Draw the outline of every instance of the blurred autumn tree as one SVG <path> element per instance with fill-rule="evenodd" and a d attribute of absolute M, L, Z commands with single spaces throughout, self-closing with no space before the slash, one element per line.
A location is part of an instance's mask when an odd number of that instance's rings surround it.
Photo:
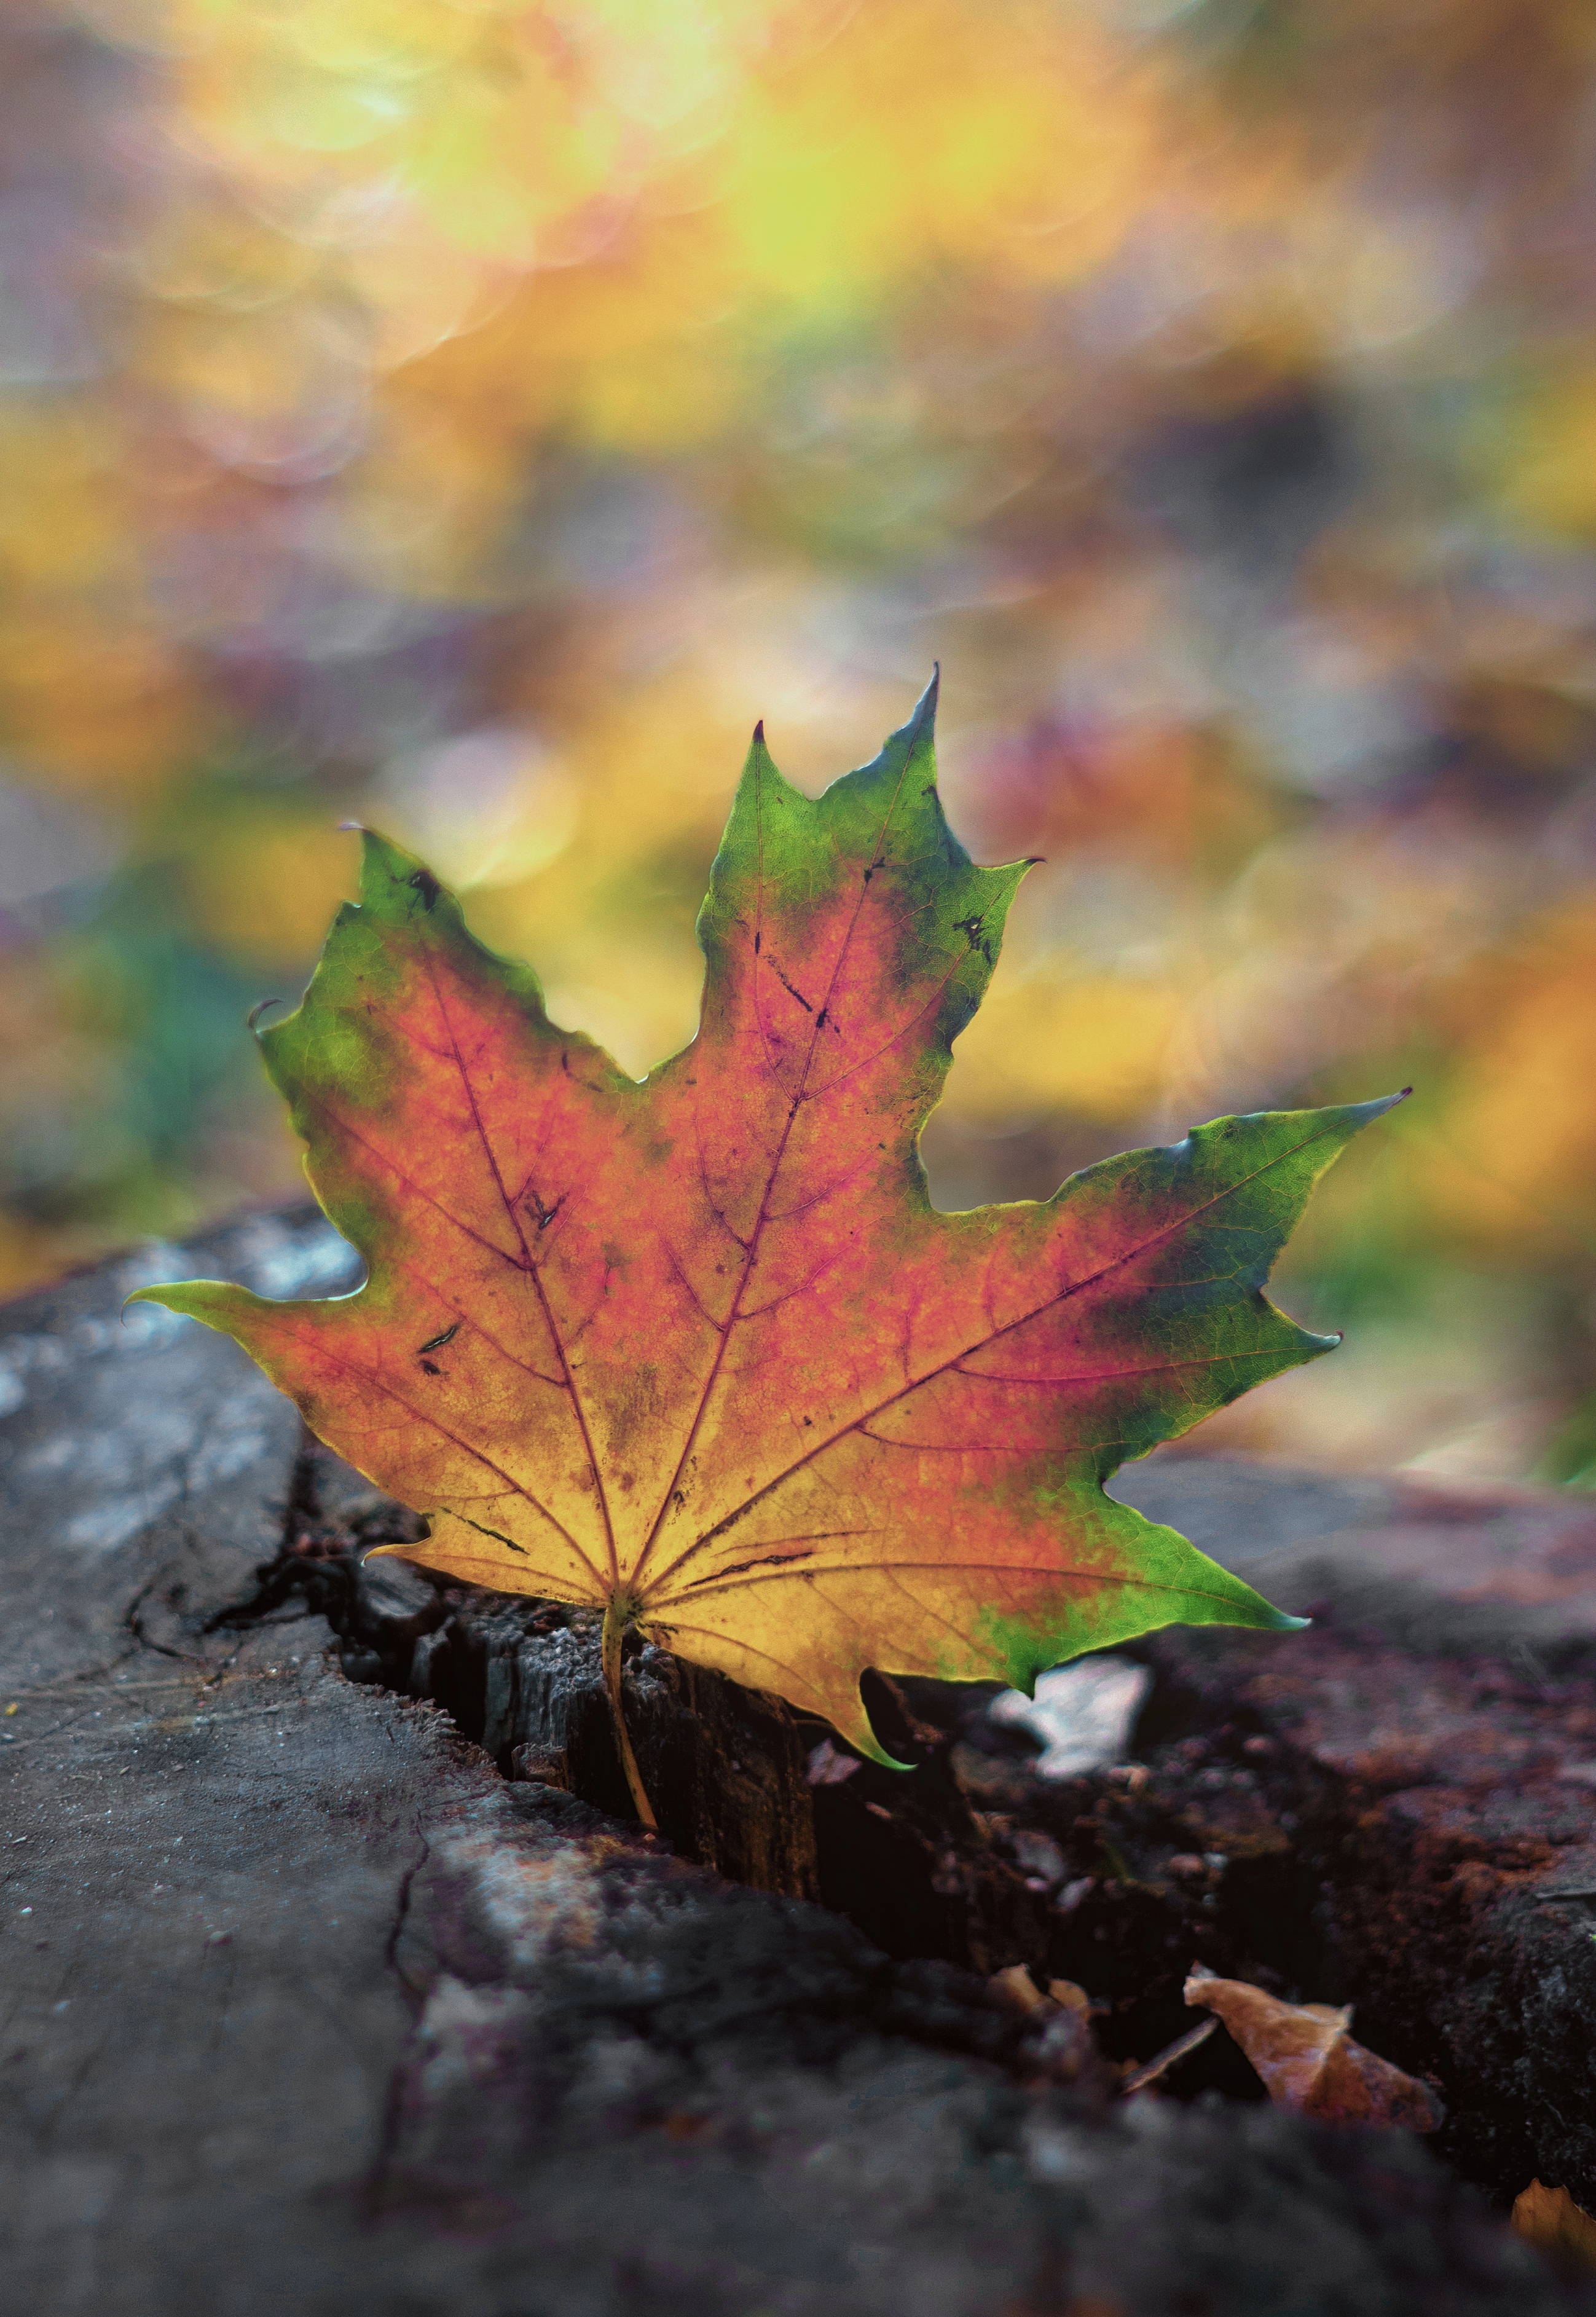
<path fill-rule="evenodd" d="M 991 1002 L 967 1037 L 927 1153 L 941 1203 L 1047 1193 L 1067 1167 L 1225 1109 L 1421 1088 L 1323 1198 L 1284 1292 L 1309 1323 L 1354 1329 L 1338 1361 L 1255 1395 L 1209 1433 L 1263 1449 L 1461 1474 L 1596 1472 L 1590 1364 L 1596 1160 L 1596 16 L 1565 0 L 13 0 L 0 28 L 0 915 L 6 1160 L 0 1279 L 17 1286 L 114 1242 L 296 1187 L 296 1158 L 241 1026 L 253 997 L 295 991 L 352 871 L 351 815 L 427 849 L 490 941 L 536 958 L 558 1016 L 594 1031 L 639 1073 L 692 1031 L 699 968 L 691 921 L 751 721 L 762 712 L 783 767 L 813 786 L 869 753 L 941 658 L 944 786 L 956 826 L 984 857 L 1040 852 Z"/>

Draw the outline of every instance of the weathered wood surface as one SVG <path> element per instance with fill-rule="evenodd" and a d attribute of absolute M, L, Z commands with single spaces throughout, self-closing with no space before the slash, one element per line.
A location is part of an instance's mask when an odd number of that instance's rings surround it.
<path fill-rule="evenodd" d="M 1245 1806 L 1289 1842 L 1299 1885 L 1311 1898 L 1318 1986 L 1328 2000 L 1357 1999 L 1360 2035 L 1404 2066 L 1438 2080 L 1450 2113 L 1440 2147 L 1502 2200 L 1538 2176 L 1596 2208 L 1596 1501 L 1530 1490 L 1460 1491 L 1416 1481 L 1324 1481 L 1260 1519 L 1274 1476 L 1240 1467 L 1170 1466 L 1138 1475 L 1138 1501 L 1171 1516 L 1179 1504 L 1198 1536 L 1287 1606 L 1316 1618 L 1288 1651 L 1268 1651 L 1243 1633 L 1169 1633 L 1146 1647 L 1160 1681 L 1139 1735 L 1150 1759 L 1205 1741 L 1220 1778 L 1251 1785 Z"/>
<path fill-rule="evenodd" d="M 224 1340 L 143 1307 L 119 1324 L 121 1294 L 172 1266 L 172 1250 L 113 1265 L 10 1308 L 0 1325 L 5 1488 L 0 1738 L 4 1824 L 0 2306 L 20 2312 L 401 2317 L 745 2317 L 1105 2316 L 1538 2312 L 1584 2306 L 1417 2143 L 1307 2126 L 1262 2107 L 1105 2106 L 1058 2084 L 978 1978 L 912 1956 L 907 1915 L 887 1924 L 894 1960 L 833 1910 L 721 1883 L 544 1782 L 511 1782 L 446 1712 L 371 1681 L 383 1664 L 343 1614 L 341 1640 L 299 1587 L 262 1605 L 259 1574 L 295 1536 L 303 1471 L 295 1415 Z M 183 1258 L 281 1294 L 334 1284 L 337 1250 L 312 1218 L 246 1221 Z M 878 1815 L 884 1868 L 924 1858 L 938 1805 L 923 1794 Z M 1305 1491 L 1244 1474 L 1251 1534 L 1281 1532 Z M 361 1615 L 421 1621 L 409 1649 L 446 1619 L 402 1588 Z M 789 1829 L 766 1879 L 802 1876 L 803 1831 Z M 953 1777 L 948 1746 L 905 1788 Z M 498 1749 L 522 1707 L 499 1677 L 500 1731 Z M 1044 1936 L 1072 1916 L 1042 1890 Z M 1208 1710 L 1185 1668 L 1165 1687 Z M 955 1895 L 922 1953 L 948 1946 Z M 543 1734 L 570 1771 L 570 1729 Z M 894 1853 L 893 1814 L 921 1828 Z M 867 1771 L 821 1796 L 863 1794 Z M 1172 1466 L 1153 1485 L 1190 1496 Z"/>

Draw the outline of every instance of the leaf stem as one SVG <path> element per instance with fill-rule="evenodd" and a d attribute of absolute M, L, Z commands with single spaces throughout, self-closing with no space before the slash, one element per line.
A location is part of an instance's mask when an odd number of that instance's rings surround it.
<path fill-rule="evenodd" d="M 606 1604 L 602 1632 L 602 1668 L 611 1710 L 618 1748 L 630 1794 L 643 1827 L 651 1831 L 657 1831 L 657 1820 L 643 1782 L 626 1722 L 621 1686 L 621 1646 L 625 1629 L 630 1619 L 633 1606 L 628 1598 L 612 1597 Z"/>

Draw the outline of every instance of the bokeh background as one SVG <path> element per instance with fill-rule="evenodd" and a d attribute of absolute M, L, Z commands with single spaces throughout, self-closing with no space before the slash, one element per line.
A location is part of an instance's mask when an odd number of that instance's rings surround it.
<path fill-rule="evenodd" d="M 1048 1193 L 1069 1167 L 1226 1110 L 1419 1089 L 1332 1177 L 1281 1275 L 1281 1301 L 1348 1346 L 1217 1421 L 1211 1445 L 1471 1479 L 1596 1479 L 1596 14 L 1575 0 L 9 0 L 0 25 L 0 1284 L 17 1289 L 116 1245 L 300 1188 L 294 1150 L 243 1026 L 255 998 L 296 996 L 354 864 L 353 815 L 427 851 L 486 939 L 536 961 L 557 1017 L 598 1034 L 638 1074 L 692 1033 L 700 970 L 691 924 L 753 720 L 807 787 L 869 756 L 941 660 L 943 792 L 978 857 L 1044 854 L 925 1147 L 940 1203 Z"/>

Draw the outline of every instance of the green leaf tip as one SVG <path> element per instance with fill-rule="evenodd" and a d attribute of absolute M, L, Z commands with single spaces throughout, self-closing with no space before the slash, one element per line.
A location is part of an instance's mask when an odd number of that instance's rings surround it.
<path fill-rule="evenodd" d="M 941 662 L 933 663 L 932 674 L 905 723 L 889 737 L 887 747 L 901 739 L 911 752 L 923 736 L 928 742 L 934 739 L 935 721 L 940 695 Z"/>
<path fill-rule="evenodd" d="M 454 905 L 454 898 L 425 863 L 373 828 L 361 828 L 361 908 L 373 908 L 388 915 L 430 915 L 444 895 Z"/>

